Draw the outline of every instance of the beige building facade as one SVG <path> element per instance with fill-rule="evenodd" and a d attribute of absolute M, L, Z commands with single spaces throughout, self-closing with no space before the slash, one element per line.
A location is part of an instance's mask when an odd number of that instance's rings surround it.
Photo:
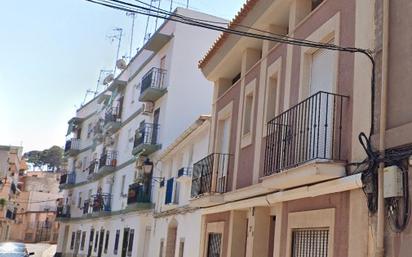
<path fill-rule="evenodd" d="M 371 92 L 370 87 L 372 65 L 365 55 L 265 41 L 258 39 L 222 34 L 199 64 L 205 76 L 214 83 L 214 92 L 211 133 L 208 156 L 193 165 L 191 206 L 202 208 L 202 230 L 199 257 L 217 256 L 221 257 L 238 256 L 335 256 L 367 256 L 372 244 L 369 237 L 369 217 L 360 173 L 354 175 L 348 163 L 361 161 L 367 157 L 357 140 L 359 133 L 370 131 Z M 374 49 L 374 1 L 306 0 L 249 0 L 230 24 L 229 28 L 246 30 L 284 37 L 290 37 L 341 46 Z"/>

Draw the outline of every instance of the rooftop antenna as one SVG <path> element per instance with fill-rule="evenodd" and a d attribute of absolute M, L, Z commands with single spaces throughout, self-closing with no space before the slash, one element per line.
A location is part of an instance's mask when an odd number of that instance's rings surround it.
<path fill-rule="evenodd" d="M 88 89 L 86 92 L 84 99 L 81 105 L 82 106 L 85 104 L 86 100 L 90 93 L 91 94 L 95 95 L 96 92 L 92 90 Z"/>
<path fill-rule="evenodd" d="M 190 0 L 187 0 L 186 4 L 186 8 L 189 9 L 189 4 Z"/>
<path fill-rule="evenodd" d="M 155 22 L 155 30 L 157 30 L 158 22 L 159 17 L 157 15 Z M 154 0 L 159 2 L 158 3 L 157 9 L 159 10 L 160 9 L 161 1 L 162 0 Z"/>
<path fill-rule="evenodd" d="M 96 87 L 95 93 L 94 97 L 95 96 L 98 94 L 99 90 L 99 86 L 103 84 L 102 81 L 102 79 L 106 77 L 107 75 L 112 73 L 113 71 L 114 70 L 101 69 L 99 74 Z"/>
<path fill-rule="evenodd" d="M 136 13 L 130 12 L 126 12 L 126 16 L 132 17 L 132 23 L 131 32 L 130 41 L 130 45 L 129 56 L 131 60 L 133 54 L 133 52 L 132 54 L 134 33 L 135 19 Z"/>
<path fill-rule="evenodd" d="M 173 6 L 173 0 L 170 0 L 170 12 L 172 12 Z"/>
<path fill-rule="evenodd" d="M 153 2 L 157 0 L 151 0 L 150 2 L 149 9 L 147 17 L 146 26 L 144 36 L 144 44 L 150 37 L 150 35 L 148 33 L 148 27 L 150 19 L 150 16 L 151 10 L 153 6 Z"/>
<path fill-rule="evenodd" d="M 112 42 L 116 40 L 118 41 L 118 44 L 116 57 L 114 69 L 114 75 L 116 72 L 116 68 L 117 70 L 116 63 L 119 57 L 119 55 L 121 43 L 122 38 L 123 34 L 123 29 L 121 28 L 115 28 L 112 30 L 116 32 L 115 33 L 114 35 L 107 36 Z"/>

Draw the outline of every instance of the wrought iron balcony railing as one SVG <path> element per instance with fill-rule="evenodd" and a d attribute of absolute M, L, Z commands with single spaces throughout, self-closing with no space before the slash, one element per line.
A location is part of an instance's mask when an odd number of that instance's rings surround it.
<path fill-rule="evenodd" d="M 74 172 L 70 172 L 72 173 L 67 174 L 67 184 L 68 184 L 72 185 L 76 183 L 76 173 Z"/>
<path fill-rule="evenodd" d="M 56 217 L 59 218 L 70 218 L 71 215 L 70 210 L 70 205 L 63 205 L 61 206 L 57 206 L 56 213 Z"/>
<path fill-rule="evenodd" d="M 151 201 L 151 190 L 150 186 L 146 186 L 138 183 L 136 183 L 129 186 L 127 202 L 128 206 L 129 204 L 142 203 L 150 203 Z"/>
<path fill-rule="evenodd" d="M 134 143 L 134 147 L 136 147 L 141 144 L 156 145 L 158 141 L 158 134 L 160 126 L 157 124 L 145 123 L 144 125 L 139 128 L 136 132 Z"/>
<path fill-rule="evenodd" d="M 80 139 L 75 138 L 71 138 L 73 139 L 70 139 L 66 141 L 64 151 L 67 152 L 71 150 L 80 150 Z"/>
<path fill-rule="evenodd" d="M 116 167 L 117 163 L 117 151 L 108 151 L 100 157 L 99 164 L 99 169 L 103 168 L 104 167 L 112 167 L 112 168 Z"/>
<path fill-rule="evenodd" d="M 89 167 L 87 168 L 88 170 L 88 174 L 91 175 L 95 173 L 96 171 L 96 167 L 98 167 L 99 161 L 99 159 L 95 159 L 91 161 Z"/>
<path fill-rule="evenodd" d="M 89 214 L 103 212 L 110 212 L 111 210 L 111 205 L 112 195 L 110 194 L 105 194 L 101 193 L 103 194 L 98 194 L 92 195 L 90 199 L 84 201 L 83 208 L 83 214 Z"/>
<path fill-rule="evenodd" d="M 225 193 L 227 190 L 227 178 L 230 171 L 230 165 L 231 155 L 229 154 L 213 153 L 193 165 L 191 196 L 196 197 L 208 193 Z"/>
<path fill-rule="evenodd" d="M 111 107 L 107 109 L 105 113 L 105 124 L 107 124 L 111 122 L 120 122 L 121 116 L 121 111 L 119 107 Z"/>
<path fill-rule="evenodd" d="M 141 93 L 142 93 L 149 88 L 161 89 L 165 89 L 165 84 L 166 70 L 157 68 L 153 68 L 143 76 L 142 80 L 141 89 Z"/>
<path fill-rule="evenodd" d="M 286 170 L 316 159 L 342 161 L 342 133 L 346 110 L 345 103 L 349 97 L 320 91 L 281 114 L 268 122 L 267 127 L 266 147 L 265 151 L 264 174 L 266 176 Z"/>

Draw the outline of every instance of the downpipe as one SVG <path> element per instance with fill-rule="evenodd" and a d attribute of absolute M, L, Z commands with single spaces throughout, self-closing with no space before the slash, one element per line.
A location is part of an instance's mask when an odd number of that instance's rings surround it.
<path fill-rule="evenodd" d="M 387 117 L 387 98 L 388 76 L 388 72 L 389 28 L 389 0 L 383 0 L 383 4 L 382 9 L 383 9 L 382 48 L 382 68 L 381 95 L 380 127 L 379 132 L 379 149 L 381 157 L 383 158 L 385 154 L 385 137 Z M 384 182 L 384 164 L 382 161 L 379 165 L 378 174 L 378 200 L 377 221 L 376 238 L 376 242 L 375 257 L 384 257 L 385 250 L 384 247 L 385 214 L 385 207 L 383 190 Z"/>

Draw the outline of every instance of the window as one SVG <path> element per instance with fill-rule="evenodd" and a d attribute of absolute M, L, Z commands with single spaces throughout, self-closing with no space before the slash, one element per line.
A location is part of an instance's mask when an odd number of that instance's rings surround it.
<path fill-rule="evenodd" d="M 278 100 L 277 96 L 278 82 L 278 73 L 275 74 L 275 75 L 269 78 L 269 81 L 267 89 L 266 98 L 267 96 L 266 109 L 266 123 L 272 120 L 276 116 L 277 112 Z"/>
<path fill-rule="evenodd" d="M 221 255 L 221 244 L 222 234 L 220 233 L 209 233 L 208 238 L 207 257 L 220 257 Z"/>
<path fill-rule="evenodd" d="M 106 236 L 105 240 L 104 253 L 107 253 L 109 241 L 110 231 L 106 231 Z"/>
<path fill-rule="evenodd" d="M 131 229 L 129 234 L 129 238 L 128 247 L 127 256 L 132 256 L 133 247 L 134 239 L 134 229 Z"/>
<path fill-rule="evenodd" d="M 181 240 L 180 238 L 179 249 L 179 255 L 177 256 L 182 257 L 184 256 L 184 246 L 185 242 L 183 238 Z"/>
<path fill-rule="evenodd" d="M 78 203 L 77 207 L 79 208 L 83 207 L 81 206 L 82 202 L 82 192 L 79 192 L 78 195 Z"/>
<path fill-rule="evenodd" d="M 74 232 L 72 232 L 70 246 L 70 250 L 73 250 L 74 249 L 75 237 L 76 233 Z"/>
<path fill-rule="evenodd" d="M 125 195 L 125 191 L 124 193 L 125 189 L 124 189 L 125 187 L 126 175 L 124 175 L 122 176 L 121 185 L 121 196 L 124 196 Z"/>
<path fill-rule="evenodd" d="M 84 231 L 82 232 L 81 243 L 80 250 L 84 250 L 86 237 L 86 231 Z"/>
<path fill-rule="evenodd" d="M 243 131 L 243 135 L 245 135 L 251 132 L 252 120 L 253 99 L 253 93 L 248 93 L 245 98 L 244 115 Z"/>
<path fill-rule="evenodd" d="M 97 252 L 98 241 L 99 237 L 99 231 L 96 232 L 96 233 L 94 245 L 94 252 Z"/>
<path fill-rule="evenodd" d="M 292 236 L 292 257 L 300 257 L 311 256 L 324 257 L 328 257 L 328 248 L 329 228 L 319 228 L 317 229 L 297 229 L 293 231 Z"/>
<path fill-rule="evenodd" d="M 316 9 L 324 0 L 311 0 L 312 4 L 312 10 Z"/>
<path fill-rule="evenodd" d="M 116 230 L 116 233 L 114 247 L 114 254 L 117 255 L 118 251 L 119 242 L 120 236 L 120 230 Z"/>
<path fill-rule="evenodd" d="M 162 239 L 160 243 L 159 252 L 159 257 L 163 257 L 164 247 L 164 239 Z"/>
<path fill-rule="evenodd" d="M 93 242 L 94 235 L 94 231 L 93 227 L 90 231 L 89 240 L 88 252 L 88 256 L 90 256 L 92 252 Z"/>

